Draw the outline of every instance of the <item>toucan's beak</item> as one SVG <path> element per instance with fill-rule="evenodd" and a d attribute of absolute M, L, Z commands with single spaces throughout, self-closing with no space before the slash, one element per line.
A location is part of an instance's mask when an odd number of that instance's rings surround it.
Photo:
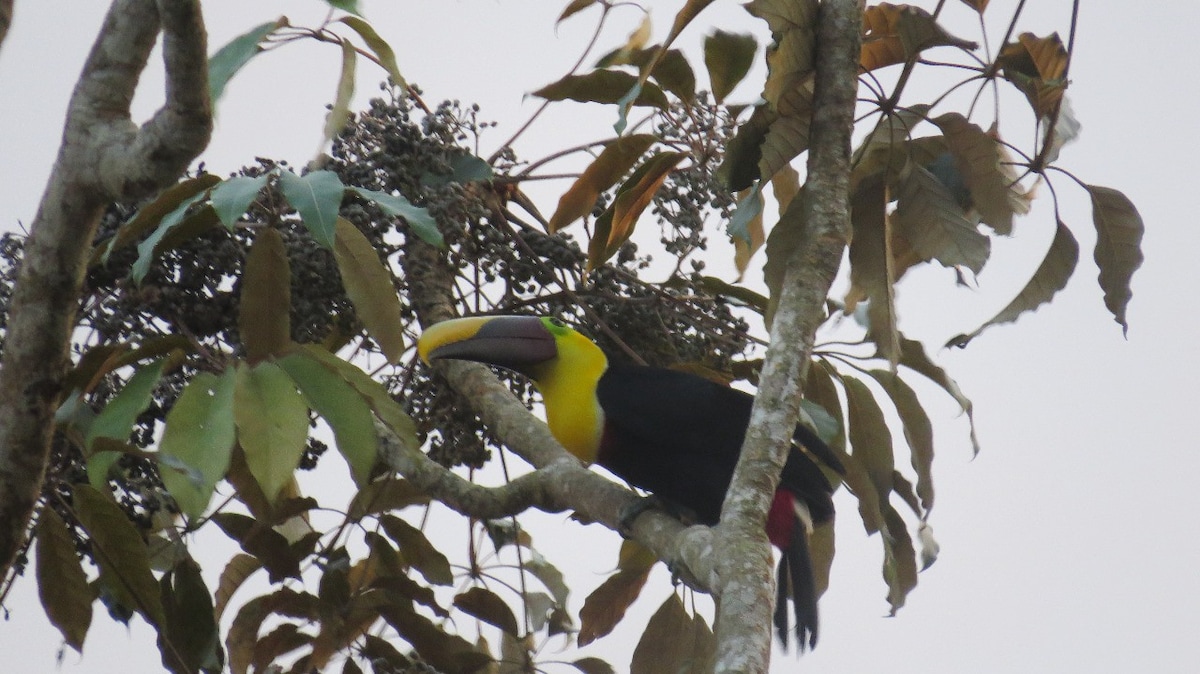
<path fill-rule="evenodd" d="M 418 353 L 425 363 L 440 359 L 461 359 L 493 365 L 516 371 L 530 376 L 536 366 L 557 357 L 557 348 L 554 335 L 544 325 L 541 318 L 532 316 L 463 317 L 435 324 L 423 333 L 418 342 Z"/>

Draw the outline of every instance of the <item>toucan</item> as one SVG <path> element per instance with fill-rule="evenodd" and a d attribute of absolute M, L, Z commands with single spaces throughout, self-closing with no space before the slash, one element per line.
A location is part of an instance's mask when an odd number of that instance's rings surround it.
<path fill-rule="evenodd" d="M 684 371 L 611 362 L 596 344 L 558 318 L 531 316 L 486 316 L 453 319 L 433 325 L 421 335 L 417 349 L 422 360 L 460 359 L 493 365 L 520 373 L 531 379 L 542 396 L 548 425 L 555 438 L 582 462 L 599 464 L 630 484 L 646 491 L 678 513 L 685 513 L 697 523 L 716 525 L 750 419 L 752 395 Z M 785 649 L 789 640 L 787 601 L 792 599 L 799 649 L 815 647 L 818 635 L 817 603 L 808 540 L 812 526 L 833 520 L 832 485 L 819 465 L 844 473 L 839 457 L 811 429 L 799 424 L 768 515 L 767 538 L 782 552 L 777 571 L 777 596 L 773 622 Z"/>

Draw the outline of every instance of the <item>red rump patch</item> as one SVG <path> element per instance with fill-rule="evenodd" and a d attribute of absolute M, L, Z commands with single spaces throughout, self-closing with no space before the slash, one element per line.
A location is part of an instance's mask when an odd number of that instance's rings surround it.
<path fill-rule="evenodd" d="M 795 509 L 795 497 L 788 491 L 781 489 L 776 491 L 772 504 L 768 513 L 766 528 L 767 534 L 771 543 L 782 550 L 789 545 L 797 517 Z"/>

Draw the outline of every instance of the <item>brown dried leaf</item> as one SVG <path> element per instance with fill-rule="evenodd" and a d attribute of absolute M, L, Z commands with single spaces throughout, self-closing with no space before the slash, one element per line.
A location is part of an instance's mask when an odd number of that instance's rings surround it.
<path fill-rule="evenodd" d="M 214 616 L 219 621 L 232 596 L 245 582 L 253 573 L 262 567 L 261 562 L 253 556 L 245 553 L 238 553 L 232 557 L 223 570 L 220 576 L 215 596 Z"/>
<path fill-rule="evenodd" d="M 863 69 L 869 71 L 904 62 L 916 57 L 922 50 L 938 46 L 955 46 L 971 50 L 978 48 L 976 43 L 958 38 L 945 31 L 927 11 L 918 7 L 883 2 L 867 8 L 863 15 L 863 33 L 860 63 Z"/>
<path fill-rule="evenodd" d="M 258 634 L 264 620 L 272 614 L 314 620 L 318 618 L 318 599 L 313 595 L 283 588 L 269 595 L 260 596 L 246 603 L 238 612 L 230 626 L 226 641 L 229 658 L 229 666 L 232 674 L 246 674 L 254 659 L 255 648 L 259 641 Z"/>
<path fill-rule="evenodd" d="M 582 647 L 610 633 L 624 616 L 626 611 L 638 596 L 647 579 L 651 569 L 657 560 L 652 554 L 633 541 L 625 540 L 622 545 L 618 571 L 607 579 L 588 596 L 580 612 L 580 629 L 576 642 Z"/>
<path fill-rule="evenodd" d="M 591 271 L 609 259 L 631 236 L 638 219 L 674 167 L 688 155 L 677 152 L 659 152 L 646 159 L 620 187 L 612 204 L 596 221 L 592 240 L 589 244 L 588 257 L 585 271 Z"/>
<path fill-rule="evenodd" d="M 973 403 L 962 392 L 955 381 L 946 373 L 944 369 L 938 366 L 928 357 L 921 342 L 901 337 L 900 343 L 901 349 L 901 356 L 899 364 L 925 376 L 945 390 L 960 406 L 967 417 L 970 427 L 970 438 L 973 448 L 973 452 L 976 456 L 980 450 L 973 419 Z"/>
<path fill-rule="evenodd" d="M 580 102 L 594 102 L 608 104 L 616 104 L 638 84 L 638 77 L 625 72 L 610 70 L 596 70 L 582 75 L 569 75 L 536 91 L 531 94 L 551 101 L 573 100 Z M 669 101 L 661 89 L 653 84 L 645 83 L 631 105 L 638 106 L 648 106 L 663 109 L 669 107 Z"/>
<path fill-rule="evenodd" d="M 982 269 L 990 253 L 990 240 L 978 231 L 975 226 L 966 216 L 954 196 L 930 171 L 910 160 L 898 178 L 897 193 L 898 201 L 894 219 L 898 234 L 904 237 L 924 260 L 935 259 L 947 266 L 965 266 L 976 274 Z"/>
<path fill-rule="evenodd" d="M 752 34 L 737 34 L 718 30 L 704 38 L 704 60 L 709 75 L 710 85 L 716 102 L 721 103 L 745 77 L 753 63 L 754 56 L 757 52 L 757 41 Z"/>
<path fill-rule="evenodd" d="M 851 458 L 864 469 L 871 488 L 862 493 L 852 481 L 851 473 L 855 471 L 848 466 L 847 480 L 859 501 L 859 509 L 865 522 L 881 518 L 893 487 L 894 453 L 892 438 L 885 419 L 872 391 L 859 379 L 843 374 L 841 378 L 846 395 L 848 412 L 848 433 L 852 449 Z"/>
<path fill-rule="evenodd" d="M 858 296 L 869 300 L 868 313 L 868 335 L 877 344 L 878 355 L 895 365 L 899 352 L 894 299 L 894 273 L 892 267 L 893 254 L 890 249 L 891 239 L 888 220 L 886 216 L 887 190 L 882 175 L 877 174 L 861 182 L 851 200 L 851 219 L 853 234 L 849 249 L 851 269 L 851 290 L 846 299 L 846 313 L 853 312 Z"/>
<path fill-rule="evenodd" d="M 453 602 L 454 606 L 466 613 L 482 621 L 498 628 L 509 635 L 518 636 L 521 630 L 510 607 L 496 594 L 485 588 L 477 586 L 455 596 Z"/>
<path fill-rule="evenodd" d="M 924 512 L 918 514 L 924 516 L 931 510 L 934 500 L 934 494 L 932 478 L 932 463 L 934 455 L 932 424 L 919 399 L 914 390 L 895 372 L 875 369 L 869 372 L 889 396 L 899 416 L 906 441 L 910 449 L 911 464 L 917 476 L 915 492 L 921 501 L 920 505 Z"/>
<path fill-rule="evenodd" d="M 943 131 L 949 149 L 956 161 L 956 165 L 970 191 L 973 206 L 984 223 L 992 227 L 997 233 L 1007 235 L 1012 232 L 1013 214 L 1028 212 L 1028 204 L 1024 193 L 1017 181 L 1017 176 L 1012 166 L 1005 165 L 1007 158 L 1002 145 L 991 135 L 957 113 L 948 113 L 933 120 Z"/>
<path fill-rule="evenodd" d="M 963 347 L 986 329 L 992 326 L 1016 321 L 1023 313 L 1033 311 L 1052 300 L 1055 294 L 1064 288 L 1074 271 L 1078 260 L 1079 246 L 1069 229 L 1060 221 L 1057 225 L 1055 237 L 1042 262 L 1016 297 L 998 313 L 971 333 L 955 336 L 948 341 L 947 346 Z"/>
<path fill-rule="evenodd" d="M 600 193 L 614 185 L 636 162 L 655 141 L 655 136 L 648 133 L 621 137 L 607 144 L 600 154 L 560 198 L 555 212 L 549 220 L 549 232 L 555 233 L 591 212 Z"/>
<path fill-rule="evenodd" d="M 449 562 L 445 555 L 435 548 L 422 532 L 403 520 L 393 515 L 385 515 L 379 519 L 385 532 L 398 546 L 406 562 L 418 570 L 428 582 L 438 585 L 449 585 L 453 583 L 453 576 Z"/>
<path fill-rule="evenodd" d="M 657 674 L 661 672 L 692 672 L 691 661 L 695 653 L 691 620 L 678 596 L 672 592 L 650 619 L 633 653 L 630 668 L 630 674 Z"/>
<path fill-rule="evenodd" d="M 886 535 L 882 537 L 885 555 L 883 573 L 889 589 L 888 600 L 891 607 L 890 615 L 894 616 L 904 604 L 908 593 L 916 587 L 918 581 L 915 549 L 902 517 L 890 504 L 885 503 L 883 513 L 886 526 Z"/>
<path fill-rule="evenodd" d="M 1069 61 L 1069 56 L 1060 37 L 1055 32 L 1043 38 L 1027 32 L 1020 35 L 1017 42 L 1006 44 L 997 56 L 996 63 L 1006 78 L 1025 94 L 1038 117 L 1049 117 L 1061 103 L 1063 94 L 1068 84 L 1063 78 Z"/>
<path fill-rule="evenodd" d="M 39 598 L 50 622 L 60 631 L 66 644 L 81 653 L 91 623 L 94 594 L 89 586 L 72 538 L 62 518 L 51 507 L 43 507 L 39 516 L 36 533 L 36 571 Z"/>

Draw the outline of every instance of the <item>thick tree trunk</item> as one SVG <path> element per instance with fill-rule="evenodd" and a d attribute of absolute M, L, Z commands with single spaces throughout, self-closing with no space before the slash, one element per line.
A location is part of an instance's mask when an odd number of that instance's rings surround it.
<path fill-rule="evenodd" d="M 59 154 L 31 228 L 13 295 L 0 373 L 0 576 L 6 575 L 23 543 L 44 476 L 53 428 L 53 414 L 62 396 L 61 383 L 68 360 L 68 348 L 91 243 L 106 203 L 141 199 L 174 182 L 208 143 L 213 122 L 208 94 L 206 37 L 198 0 L 117 0 L 111 7 L 73 93 Z M 167 75 L 166 104 L 140 129 L 130 119 L 130 102 L 161 27 L 164 37 L 164 58 Z"/>
<path fill-rule="evenodd" d="M 766 516 L 791 444 L 802 396 L 801 386 L 811 355 L 816 331 L 824 317 L 824 304 L 839 268 L 850 233 L 849 202 L 850 144 L 856 96 L 861 27 L 860 0 L 822 0 L 818 19 L 814 111 L 811 123 L 804 221 L 807 233 L 788 261 L 746 440 L 723 509 L 715 541 L 718 612 L 716 624 L 717 650 L 716 672 L 767 672 L 771 651 L 771 611 L 775 596 L 769 544 L 764 534 Z"/>

